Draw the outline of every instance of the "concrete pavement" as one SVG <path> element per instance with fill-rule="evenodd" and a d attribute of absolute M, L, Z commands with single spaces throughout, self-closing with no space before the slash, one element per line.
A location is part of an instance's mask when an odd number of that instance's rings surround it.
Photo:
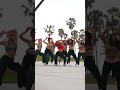
<path fill-rule="evenodd" d="M 35 81 L 36 79 L 35 84 L 35 90 L 85 90 L 85 73 L 83 64 L 82 62 L 80 66 L 75 66 L 75 62 L 71 62 L 71 65 L 73 66 L 63 66 L 63 62 L 61 62 L 60 66 L 55 66 L 50 63 L 48 66 L 44 66 L 41 62 L 36 62 L 36 68 L 35 79 L 36 77 Z"/>

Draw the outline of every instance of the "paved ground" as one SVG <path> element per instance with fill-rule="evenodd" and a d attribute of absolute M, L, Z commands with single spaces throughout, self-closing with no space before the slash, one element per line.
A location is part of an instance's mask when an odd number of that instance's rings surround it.
<path fill-rule="evenodd" d="M 62 61 L 60 66 L 55 66 L 51 64 L 47 65 L 49 66 L 44 66 L 41 62 L 37 62 L 36 65 L 36 76 L 35 74 L 36 79 L 35 86 L 36 90 L 85 90 L 85 73 L 83 64 L 82 62 L 80 66 L 75 66 L 75 62 L 71 62 L 71 65 L 73 66 L 62 66 L 63 62 L 62 64 Z"/>
<path fill-rule="evenodd" d="M 49 66 L 45 66 L 40 62 L 36 62 L 36 73 L 35 77 L 36 81 L 35 82 L 35 86 L 33 86 L 32 90 L 86 90 L 84 89 L 89 90 L 98 90 L 98 88 L 96 84 L 86 84 L 85 86 L 85 72 L 84 67 L 82 62 L 80 66 L 75 66 L 75 63 L 73 62 L 70 64 L 73 66 L 62 66 L 62 64 L 59 66 L 55 66 L 51 64 L 47 65 Z M 18 88 L 16 84 L 12 83 L 13 84 L 8 83 L 4 83 L 0 88 L 0 90 L 25 90 L 24 88 L 20 89 Z M 116 87 L 116 85 L 108 85 L 108 86 L 107 90 L 117 90 Z"/>

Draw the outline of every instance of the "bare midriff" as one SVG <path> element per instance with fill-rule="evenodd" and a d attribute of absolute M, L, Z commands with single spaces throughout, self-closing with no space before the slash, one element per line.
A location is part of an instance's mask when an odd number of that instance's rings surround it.
<path fill-rule="evenodd" d="M 64 45 L 64 51 L 67 51 L 67 45 Z"/>
<path fill-rule="evenodd" d="M 52 44 L 47 44 L 47 47 L 46 48 L 51 50 L 52 46 Z"/>
<path fill-rule="evenodd" d="M 74 50 L 74 45 L 70 45 L 69 48 L 69 50 Z"/>
<path fill-rule="evenodd" d="M 85 47 L 83 46 L 79 46 L 79 52 L 84 53 L 85 51 Z"/>
<path fill-rule="evenodd" d="M 117 48 L 114 48 L 110 47 L 106 49 L 108 50 L 105 51 L 106 55 L 106 59 L 104 60 L 111 63 L 115 63 L 119 61 L 118 51 Z"/>
<path fill-rule="evenodd" d="M 5 55 L 11 58 L 14 58 L 16 54 L 17 53 L 13 50 L 9 50 L 11 51 L 7 51 Z"/>

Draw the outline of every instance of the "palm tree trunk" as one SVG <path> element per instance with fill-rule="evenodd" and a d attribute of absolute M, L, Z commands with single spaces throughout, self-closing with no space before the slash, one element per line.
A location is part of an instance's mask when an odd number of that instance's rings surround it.
<path fill-rule="evenodd" d="M 50 37 L 50 34 L 47 35 Z"/>
<path fill-rule="evenodd" d="M 44 1 L 45 0 L 41 0 L 39 4 L 36 6 L 35 11 L 37 10 Z"/>

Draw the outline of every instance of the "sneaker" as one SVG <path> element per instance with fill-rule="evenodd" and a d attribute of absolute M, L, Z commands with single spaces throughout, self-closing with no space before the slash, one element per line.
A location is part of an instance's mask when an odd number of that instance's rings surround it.
<path fill-rule="evenodd" d="M 75 66 L 80 66 L 77 64 L 75 64 Z"/>
<path fill-rule="evenodd" d="M 62 66 L 67 66 L 65 64 Z"/>
<path fill-rule="evenodd" d="M 54 65 L 57 66 L 57 64 Z"/>

